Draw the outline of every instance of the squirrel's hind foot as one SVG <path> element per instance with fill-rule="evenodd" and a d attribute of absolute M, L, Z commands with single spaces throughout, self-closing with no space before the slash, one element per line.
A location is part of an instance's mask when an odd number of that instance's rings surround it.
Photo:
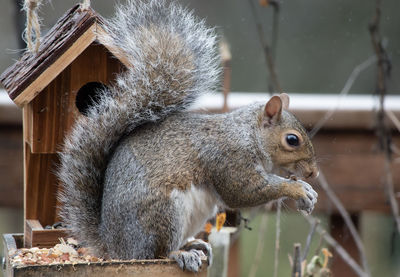
<path fill-rule="evenodd" d="M 180 249 L 183 250 L 188 251 L 193 249 L 202 251 L 203 253 L 207 258 L 207 262 L 209 266 L 211 265 L 212 261 L 212 249 L 210 244 L 200 239 L 194 239 L 189 241 Z"/>
<path fill-rule="evenodd" d="M 198 272 L 202 264 L 202 259 L 207 257 L 207 261 L 208 265 L 211 265 L 212 259 L 212 249 L 210 244 L 200 239 L 193 239 L 186 243 L 180 250 L 171 252 L 168 258 L 174 259 L 182 270 L 186 270 L 194 272 Z"/>
<path fill-rule="evenodd" d="M 202 264 L 202 258 L 205 254 L 200 250 L 192 249 L 188 251 L 182 250 L 180 250 L 174 251 L 170 253 L 169 258 L 175 260 L 178 264 L 178 265 L 182 270 L 186 270 L 197 273 L 200 269 Z"/>

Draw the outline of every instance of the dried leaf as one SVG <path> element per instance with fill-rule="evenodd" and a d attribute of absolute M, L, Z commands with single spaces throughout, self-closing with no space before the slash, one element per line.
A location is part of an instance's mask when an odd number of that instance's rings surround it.
<path fill-rule="evenodd" d="M 213 226 L 210 222 L 207 222 L 204 228 L 204 231 L 208 234 L 210 234 Z"/>
<path fill-rule="evenodd" d="M 226 214 L 225 212 L 223 213 L 217 214 L 216 219 L 216 227 L 217 231 L 221 231 L 220 230 L 224 224 L 226 220 Z"/>

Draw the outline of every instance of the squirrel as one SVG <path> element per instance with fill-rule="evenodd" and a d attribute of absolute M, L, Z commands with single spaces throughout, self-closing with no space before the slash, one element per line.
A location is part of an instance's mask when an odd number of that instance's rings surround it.
<path fill-rule="evenodd" d="M 117 80 L 110 88 L 101 90 L 100 95 L 84 116 L 79 117 L 65 140 L 58 171 L 61 188 L 59 195 L 61 219 L 74 237 L 98 256 L 113 259 L 149 259 L 167 257 L 174 259 L 182 269 L 197 272 L 201 266 L 201 258 L 205 255 L 212 259 L 210 245 L 204 241 L 191 239 L 217 211 L 219 207 L 234 208 L 252 207 L 283 197 L 294 198 L 299 209 L 311 213 L 318 195 L 308 183 L 295 177 L 284 178 L 277 175 L 278 170 L 303 177 L 315 177 L 318 173 L 314 149 L 305 129 L 288 110 L 289 98 L 286 94 L 275 95 L 266 103 L 256 103 L 225 114 L 203 114 L 185 111 L 201 94 L 217 90 L 220 74 L 220 68 L 215 30 L 209 28 L 191 12 L 175 3 L 168 3 L 163 0 L 136 0 L 119 7 L 114 18 L 105 21 L 104 26 L 109 37 L 107 43 L 119 49 L 132 65 L 118 75 Z"/>

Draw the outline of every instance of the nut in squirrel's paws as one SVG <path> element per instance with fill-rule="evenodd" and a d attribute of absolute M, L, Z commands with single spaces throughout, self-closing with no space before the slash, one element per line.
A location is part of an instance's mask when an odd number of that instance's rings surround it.
<path fill-rule="evenodd" d="M 305 192 L 306 196 L 305 198 L 301 198 L 296 201 L 297 206 L 298 210 L 303 210 L 307 213 L 309 214 L 313 211 L 314 207 L 314 206 L 317 201 L 318 194 L 314 190 L 311 185 L 301 180 L 297 180 L 297 182 L 301 183 L 302 186 Z"/>

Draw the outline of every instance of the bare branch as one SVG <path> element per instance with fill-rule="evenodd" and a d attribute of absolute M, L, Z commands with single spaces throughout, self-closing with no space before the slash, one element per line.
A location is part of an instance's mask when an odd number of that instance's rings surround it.
<path fill-rule="evenodd" d="M 259 38 L 262 47 L 264 51 L 264 54 L 269 71 L 271 79 L 271 81 L 274 87 L 279 93 L 283 93 L 283 91 L 279 82 L 275 67 L 274 61 L 271 49 L 264 36 L 264 32 L 262 26 L 262 25 L 257 15 L 256 9 L 252 0 L 248 0 L 251 10 L 253 17 L 255 20 L 256 25 Z M 277 37 L 277 31 L 275 30 L 273 35 L 276 39 Z M 277 13 L 278 9 L 274 9 L 274 13 Z"/>
<path fill-rule="evenodd" d="M 359 252 L 363 267 L 364 271 L 370 276 L 369 268 L 367 260 L 363 243 L 353 222 L 349 214 L 339 199 L 330 187 L 321 169 L 318 178 L 319 183 L 329 198 L 338 210 L 345 222 L 355 242 Z"/>
<path fill-rule="evenodd" d="M 311 225 L 310 231 L 307 237 L 306 243 L 302 256 L 301 260 L 303 261 L 306 260 L 309 250 L 311 244 L 312 238 L 315 232 L 317 226 L 318 226 L 320 222 L 321 221 L 317 220 Z"/>
<path fill-rule="evenodd" d="M 295 243 L 294 246 L 293 264 L 292 273 L 292 277 L 300 277 L 302 276 L 301 263 L 301 244 L 299 243 Z"/>
<path fill-rule="evenodd" d="M 371 276 L 365 272 L 360 266 L 336 240 L 319 225 L 316 228 L 316 230 L 330 246 L 334 248 L 334 249 L 342 258 L 353 270 L 356 273 L 361 277 L 366 277 Z M 304 217 L 309 223 L 311 225 L 315 224 L 316 219 L 310 215 L 308 215 L 304 212 L 302 213 Z"/>
<path fill-rule="evenodd" d="M 310 132 L 310 137 L 313 137 L 325 124 L 332 116 L 335 113 L 343 99 L 347 96 L 350 90 L 354 83 L 357 79 L 361 72 L 365 70 L 375 62 L 376 62 L 377 58 L 375 56 L 371 56 L 366 60 L 355 67 L 350 75 L 347 80 L 344 86 L 339 95 L 340 95 L 338 100 L 336 106 L 330 110 L 322 117 L 320 121 L 315 124 L 313 128 Z"/>
<path fill-rule="evenodd" d="M 274 272 L 273 276 L 276 277 L 278 276 L 279 255 L 280 245 L 280 231 L 281 233 L 280 225 L 281 211 L 282 201 L 284 200 L 280 199 L 277 202 L 276 224 L 276 230 L 275 249 L 275 253 L 274 268 Z"/>
<path fill-rule="evenodd" d="M 379 109 L 377 113 L 377 125 L 376 130 L 380 145 L 385 157 L 384 172 L 385 170 L 385 189 L 388 196 L 393 216 L 396 223 L 397 230 L 400 234 L 400 221 L 398 204 L 395 196 L 393 182 L 393 178 L 391 170 L 392 152 L 390 133 L 385 123 L 385 114 L 388 115 L 388 112 L 385 113 L 384 102 L 387 90 L 387 80 L 389 79 L 391 70 L 391 63 L 388 55 L 383 45 L 379 28 L 380 28 L 381 6 L 381 0 L 377 0 L 376 3 L 375 13 L 372 21 L 369 26 L 370 36 L 371 34 L 371 40 L 376 56 L 378 60 L 377 65 L 377 93 L 379 96 Z M 394 114 L 390 117 L 394 123 L 399 123 L 394 120 Z"/>

